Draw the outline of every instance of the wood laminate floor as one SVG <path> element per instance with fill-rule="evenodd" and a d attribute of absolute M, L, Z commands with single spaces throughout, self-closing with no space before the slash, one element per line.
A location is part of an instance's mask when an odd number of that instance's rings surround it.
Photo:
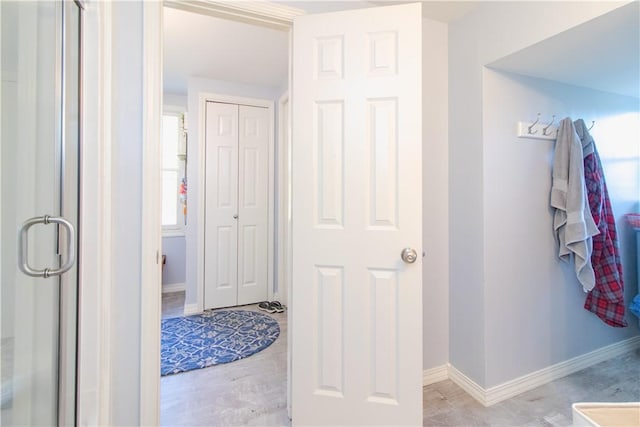
<path fill-rule="evenodd" d="M 268 314 L 278 321 L 281 331 L 279 337 L 271 346 L 245 359 L 229 363 L 163 377 L 161 379 L 161 426 L 278 426 L 291 425 L 286 411 L 287 395 L 286 383 L 287 333 L 287 311 L 283 313 Z M 163 295 L 163 318 L 182 316 L 184 303 L 184 291 Z M 255 304 L 233 308 L 244 310 L 260 311 Z"/>
<path fill-rule="evenodd" d="M 161 378 L 161 425 L 169 426 L 290 426 L 286 406 L 286 351 L 287 318 L 285 313 L 272 315 L 279 323 L 282 332 L 276 342 L 263 351 L 239 361 Z M 571 403 L 583 401 L 617 402 L 640 401 L 640 348 L 601 363 L 489 407 L 485 408 L 450 380 L 444 381 L 424 387 L 424 426 L 445 426 L 449 427 L 490 426 L 512 427 L 520 426 L 568 427 L 572 425 Z M 184 304 L 184 292 L 163 295 L 163 318 L 181 316 Z M 258 310 L 256 304 L 238 309 Z"/>

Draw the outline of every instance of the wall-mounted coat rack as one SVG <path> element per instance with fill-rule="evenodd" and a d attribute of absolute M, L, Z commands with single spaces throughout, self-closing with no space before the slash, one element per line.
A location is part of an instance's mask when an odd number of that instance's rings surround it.
<path fill-rule="evenodd" d="M 536 119 L 533 123 L 529 122 L 518 122 L 517 136 L 520 138 L 539 139 L 546 140 L 555 140 L 558 132 L 558 127 L 554 125 L 556 116 L 554 114 L 548 123 L 540 122 L 540 113 L 538 113 Z M 595 126 L 595 121 L 592 121 L 592 125 L 587 129 L 590 130 Z"/>
<path fill-rule="evenodd" d="M 524 138 L 548 140 L 555 140 L 558 129 L 554 124 L 556 115 L 553 115 L 551 121 L 547 123 L 540 122 L 540 113 L 538 113 L 535 122 L 518 122 L 518 127 L 517 136 L 520 138 Z"/>

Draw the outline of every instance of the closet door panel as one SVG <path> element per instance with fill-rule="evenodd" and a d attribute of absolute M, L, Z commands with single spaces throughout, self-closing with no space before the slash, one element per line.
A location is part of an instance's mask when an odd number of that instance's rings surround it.
<path fill-rule="evenodd" d="M 270 137 L 269 112 L 267 108 L 244 106 L 240 105 L 239 110 L 239 177 L 238 211 L 239 215 L 238 224 L 239 228 L 238 251 L 238 305 L 247 304 L 262 301 L 268 298 L 267 278 L 268 272 L 268 200 L 269 166 L 269 145 Z"/>
<path fill-rule="evenodd" d="M 238 255 L 238 222 L 236 218 L 238 202 L 238 105 L 207 102 L 206 108 L 205 139 L 205 218 L 204 291 L 205 309 L 233 306 L 237 304 Z"/>

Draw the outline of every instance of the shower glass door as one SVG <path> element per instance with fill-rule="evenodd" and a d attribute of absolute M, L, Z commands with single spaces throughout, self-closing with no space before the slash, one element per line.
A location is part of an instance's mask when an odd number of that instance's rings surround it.
<path fill-rule="evenodd" d="M 0 272 L 1 284 L 0 305 L 1 353 L 0 368 L 1 380 L 0 425 L 75 425 L 77 283 L 78 198 L 80 43 L 81 7 L 72 1 L 2 1 L 0 5 L 1 74 L 0 175 Z"/>

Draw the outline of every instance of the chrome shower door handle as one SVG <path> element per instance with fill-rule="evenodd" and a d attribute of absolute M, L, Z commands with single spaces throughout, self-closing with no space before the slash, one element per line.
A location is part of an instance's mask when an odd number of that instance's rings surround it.
<path fill-rule="evenodd" d="M 19 229 L 18 244 L 18 268 L 25 274 L 32 277 L 41 277 L 46 278 L 52 276 L 58 276 L 66 272 L 72 268 L 75 262 L 75 231 L 73 226 L 69 221 L 64 218 L 45 215 L 41 217 L 36 217 L 26 220 Z M 33 268 L 28 265 L 28 231 L 33 225 L 40 224 L 51 224 L 49 223 L 58 224 L 66 228 L 67 234 L 67 243 L 66 247 L 67 259 L 65 263 L 60 267 L 56 269 L 46 268 L 39 270 Z"/>

